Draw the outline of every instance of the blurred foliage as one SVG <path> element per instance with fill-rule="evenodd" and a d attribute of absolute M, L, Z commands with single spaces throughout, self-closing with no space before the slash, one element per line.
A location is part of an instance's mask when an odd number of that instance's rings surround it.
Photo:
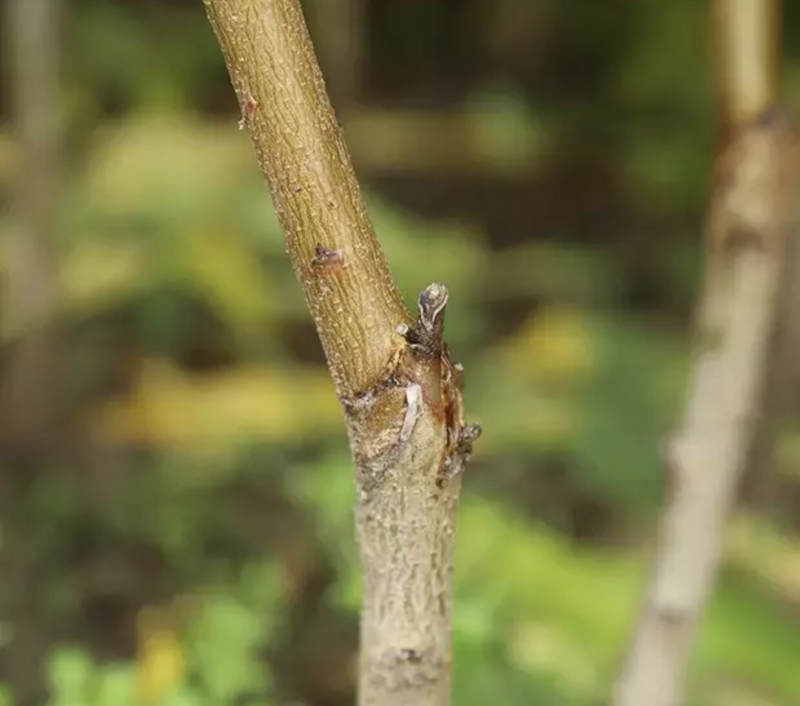
<path fill-rule="evenodd" d="M 351 470 L 338 402 L 245 133 L 238 131 L 232 92 L 200 3 L 178 0 L 125 4 L 85 0 L 66 7 L 64 182 L 59 233 L 59 428 L 53 442 L 21 455 L 0 447 L 0 528 L 4 581 L 0 589 L 0 704 L 69 706 L 170 705 L 338 706 L 352 703 L 359 588 L 352 518 Z M 713 120 L 707 81 L 706 5 L 689 0 L 619 0 L 606 6 L 548 2 L 365 2 L 361 92 L 341 116 L 377 230 L 409 305 L 429 281 L 444 281 L 451 291 L 446 338 L 466 367 L 468 413 L 485 427 L 467 478 L 460 518 L 456 580 L 454 704 L 592 706 L 603 700 L 636 611 L 662 486 L 659 451 L 682 401 L 689 359 L 687 331 L 700 267 L 700 227 L 711 156 Z M 752 507 L 734 522 L 726 567 L 694 660 L 691 706 L 786 706 L 800 702 L 798 609 L 799 445 L 795 422 L 780 439 L 779 469 L 771 476 L 782 502 L 781 518 Z M 16 152 L 8 133 L 0 129 L 0 205 L 8 204 Z M 799 68 L 793 57 L 786 65 L 787 99 L 800 96 Z M 2 363 L 13 355 L 17 332 L 3 340 Z M 11 233 L 10 215 L 0 210 L 0 235 Z M 791 17 L 786 36 L 800 34 L 800 17 Z"/>
<path fill-rule="evenodd" d="M 48 706 L 92 706 L 150 704 L 166 706 L 204 706 L 208 704 L 241 703 L 250 706 L 267 706 L 271 702 L 263 695 L 272 684 L 269 675 L 258 657 L 258 650 L 271 631 L 269 617 L 278 615 L 279 603 L 276 597 L 278 583 L 271 569 L 253 565 L 244 570 L 240 584 L 232 591 L 195 598 L 192 608 L 196 615 L 182 640 L 176 625 L 176 607 L 145 608 L 139 616 L 140 634 L 138 659 L 135 664 L 97 664 L 88 653 L 78 648 L 61 647 L 53 653 L 47 668 L 51 695 Z M 14 704 L 9 694 L 2 703 Z"/>

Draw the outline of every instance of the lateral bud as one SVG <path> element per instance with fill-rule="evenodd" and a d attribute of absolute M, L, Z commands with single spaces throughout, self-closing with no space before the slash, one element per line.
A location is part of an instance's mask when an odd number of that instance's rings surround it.
<path fill-rule="evenodd" d="M 415 324 L 410 329 L 404 326 L 397 331 L 403 335 L 416 358 L 435 359 L 441 356 L 444 348 L 443 339 L 444 315 L 449 296 L 446 286 L 439 283 L 433 283 L 425 288 L 419 296 L 418 301 L 419 314 Z"/>
<path fill-rule="evenodd" d="M 341 250 L 335 249 L 330 249 L 317 242 L 314 249 L 314 257 L 311 262 L 312 267 L 318 271 L 327 274 L 335 274 L 342 267 L 343 261 L 343 255 Z"/>

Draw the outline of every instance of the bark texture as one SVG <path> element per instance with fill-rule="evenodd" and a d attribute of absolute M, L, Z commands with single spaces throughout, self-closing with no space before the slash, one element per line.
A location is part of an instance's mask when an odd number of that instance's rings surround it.
<path fill-rule="evenodd" d="M 359 693 L 360 706 L 444 706 L 449 702 L 452 555 L 461 472 L 481 428 L 465 424 L 461 399 L 461 367 L 452 363 L 442 337 L 447 288 L 433 283 L 419 295 L 416 316 L 410 316 L 394 284 L 363 203 L 340 127 L 333 113 L 298 0 L 205 0 L 207 13 L 224 54 L 242 112 L 241 126 L 249 132 L 286 237 L 287 250 L 315 321 L 343 409 L 356 470 L 357 500 L 356 521 L 363 580 Z"/>
<path fill-rule="evenodd" d="M 666 468 L 671 490 L 662 524 L 654 570 L 632 643 L 614 690 L 613 706 L 677 706 L 684 699 L 686 666 L 721 558 L 726 520 L 733 506 L 759 418 L 769 345 L 779 303 L 796 177 L 797 148 L 788 118 L 776 105 L 777 5 L 766 0 L 715 0 L 712 15 L 719 58 L 718 69 L 721 122 L 728 139 L 720 156 L 708 217 L 706 275 L 697 319 L 697 349 L 683 422 L 668 447 Z"/>

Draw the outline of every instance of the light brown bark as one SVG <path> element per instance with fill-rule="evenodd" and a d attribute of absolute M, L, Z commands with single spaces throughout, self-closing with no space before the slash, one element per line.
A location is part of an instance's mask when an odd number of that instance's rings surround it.
<path fill-rule="evenodd" d="M 49 423 L 53 400 L 51 373 L 55 355 L 50 329 L 57 302 L 56 258 L 54 242 L 57 206 L 59 117 L 58 67 L 59 61 L 59 0 L 9 0 L 6 6 L 6 51 L 14 136 L 19 156 L 12 209 L 11 230 L 4 245 L 6 251 L 4 280 L 3 337 L 13 342 L 13 353 L 2 379 L 4 415 L 2 435 L 17 445 L 39 443 Z"/>
<path fill-rule="evenodd" d="M 706 275 L 698 311 L 697 332 L 698 345 L 682 424 L 669 445 L 666 464 L 671 490 L 663 520 L 653 573 L 629 651 L 614 689 L 613 706 L 677 706 L 684 698 L 687 665 L 702 615 L 712 590 L 721 557 L 726 520 L 735 503 L 740 480 L 761 413 L 762 395 L 769 344 L 778 306 L 796 173 L 797 149 L 787 118 L 776 105 L 777 3 L 766 0 L 714 0 L 712 17 L 719 60 L 717 68 L 722 125 L 728 137 L 720 158 L 708 218 Z"/>
<path fill-rule="evenodd" d="M 409 315 L 394 284 L 363 203 L 340 127 L 333 114 L 298 0 L 205 0 L 208 16 L 224 54 L 242 112 L 242 123 L 252 140 L 286 237 L 287 250 L 315 321 L 343 409 L 356 469 L 357 500 L 356 521 L 363 580 L 359 690 L 360 706 L 444 706 L 449 702 L 451 586 L 452 558 L 460 474 L 479 429 L 464 424 L 460 389 L 461 369 L 451 363 L 441 337 L 447 290 L 441 285 L 431 285 L 420 294 L 416 320 Z"/>

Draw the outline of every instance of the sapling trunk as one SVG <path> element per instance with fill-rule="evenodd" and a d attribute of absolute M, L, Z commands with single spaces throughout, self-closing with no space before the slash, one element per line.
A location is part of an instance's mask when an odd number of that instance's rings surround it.
<path fill-rule="evenodd" d="M 449 703 L 451 650 L 450 641 L 452 557 L 461 474 L 480 427 L 465 424 L 461 396 L 462 369 L 451 361 L 442 336 L 447 288 L 433 283 L 419 295 L 416 316 L 410 315 L 394 285 L 360 193 L 341 130 L 332 110 L 298 0 L 205 0 L 208 15 L 224 55 L 242 112 L 241 124 L 251 137 L 286 238 L 287 251 L 315 321 L 343 410 L 355 467 L 356 521 L 363 585 L 358 703 L 362 706 L 445 706 Z"/>

